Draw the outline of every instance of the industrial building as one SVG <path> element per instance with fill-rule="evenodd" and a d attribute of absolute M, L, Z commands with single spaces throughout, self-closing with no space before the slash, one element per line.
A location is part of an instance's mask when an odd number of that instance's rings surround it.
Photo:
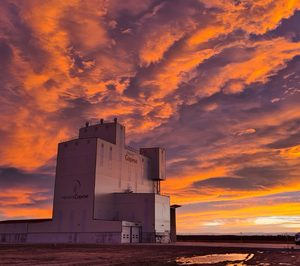
<path fill-rule="evenodd" d="M 170 206 L 170 197 L 160 194 L 160 182 L 166 179 L 165 150 L 161 148 L 143 148 L 137 150 L 125 145 L 125 127 L 117 122 L 117 118 L 112 122 L 104 122 L 102 118 L 99 123 L 91 125 L 87 122 L 85 127 L 80 128 L 78 138 L 63 142 L 58 144 L 58 148 L 52 219 L 13 220 L 0 222 L 0 243 L 127 243 L 150 242 L 170 242 L 176 239 L 175 209 L 178 205 Z"/>

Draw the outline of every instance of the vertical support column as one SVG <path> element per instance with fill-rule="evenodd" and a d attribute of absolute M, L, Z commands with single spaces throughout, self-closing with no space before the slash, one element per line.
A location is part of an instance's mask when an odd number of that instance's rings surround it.
<path fill-rule="evenodd" d="M 182 207 L 179 205 L 171 205 L 170 208 L 170 238 L 171 242 L 176 242 L 177 239 L 176 234 L 177 233 L 176 226 L 176 208 Z"/>

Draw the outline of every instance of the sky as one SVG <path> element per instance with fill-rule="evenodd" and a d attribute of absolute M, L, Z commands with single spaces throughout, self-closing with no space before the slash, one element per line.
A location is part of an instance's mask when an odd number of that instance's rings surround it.
<path fill-rule="evenodd" d="M 172 203 L 180 204 L 177 214 L 178 233 L 185 234 L 298 232 L 300 227 L 300 0 L 92 0 L 45 1 L 39 0 L 1 0 L 0 6 L 0 219 L 44 218 L 51 217 L 57 146 L 58 142 L 75 136 L 85 121 L 111 120 L 116 116 L 126 127 L 128 144 L 134 147 L 161 146 L 167 149 L 167 180 L 162 185 L 163 193 L 171 195 Z"/>

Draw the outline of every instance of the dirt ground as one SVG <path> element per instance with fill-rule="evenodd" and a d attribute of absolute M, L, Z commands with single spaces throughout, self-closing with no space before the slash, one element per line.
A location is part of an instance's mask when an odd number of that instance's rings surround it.
<path fill-rule="evenodd" d="M 288 265 L 300 265 L 300 250 L 284 249 L 265 249 L 210 247 L 190 246 L 163 245 L 156 245 L 0 245 L 0 265 L 104 265 L 130 265 L 134 266 L 153 265 L 187 265 L 179 262 L 179 258 L 185 257 L 191 257 L 214 254 L 250 254 L 252 258 L 246 261 L 225 261 L 213 264 L 209 263 L 195 264 L 188 264 L 191 265 L 218 265 L 236 266 L 253 265 L 257 266 Z"/>

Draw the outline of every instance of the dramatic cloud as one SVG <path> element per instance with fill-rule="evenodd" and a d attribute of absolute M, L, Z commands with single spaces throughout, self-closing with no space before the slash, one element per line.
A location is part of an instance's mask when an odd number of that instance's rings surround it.
<path fill-rule="evenodd" d="M 0 194 L 0 219 L 9 218 L 25 218 L 30 216 L 33 217 L 51 217 L 54 180 L 53 175 L 38 173 L 40 174 L 27 173 L 14 168 L 0 168 L 0 185 L 1 189 Z"/>
<path fill-rule="evenodd" d="M 174 203 L 185 204 L 179 211 L 179 232 L 202 232 L 215 227 L 222 232 L 251 228 L 263 230 L 266 223 L 272 224 L 274 231 L 286 229 L 280 219 L 289 216 L 292 231 L 298 221 L 299 204 L 293 193 L 300 190 L 299 176 L 300 162 L 300 30 L 300 2 L 296 0 L 185 0 L 109 1 L 103 0 L 37 1 L 5 0 L 0 2 L 0 91 L 0 146 L 0 195 L 1 199 L 0 218 L 51 216 L 51 205 L 57 143 L 76 134 L 79 127 L 87 120 L 111 119 L 116 116 L 127 128 L 129 143 L 134 146 L 163 146 L 167 148 L 168 180 L 162 186 L 164 192 L 171 194 Z M 252 201 L 252 209 L 242 204 Z M 215 205 L 228 207 L 227 213 Z M 262 203 L 257 199 L 268 199 L 269 204 Z M 184 222 L 188 217 L 191 221 L 188 226 Z M 206 212 L 196 206 L 206 206 Z"/>

